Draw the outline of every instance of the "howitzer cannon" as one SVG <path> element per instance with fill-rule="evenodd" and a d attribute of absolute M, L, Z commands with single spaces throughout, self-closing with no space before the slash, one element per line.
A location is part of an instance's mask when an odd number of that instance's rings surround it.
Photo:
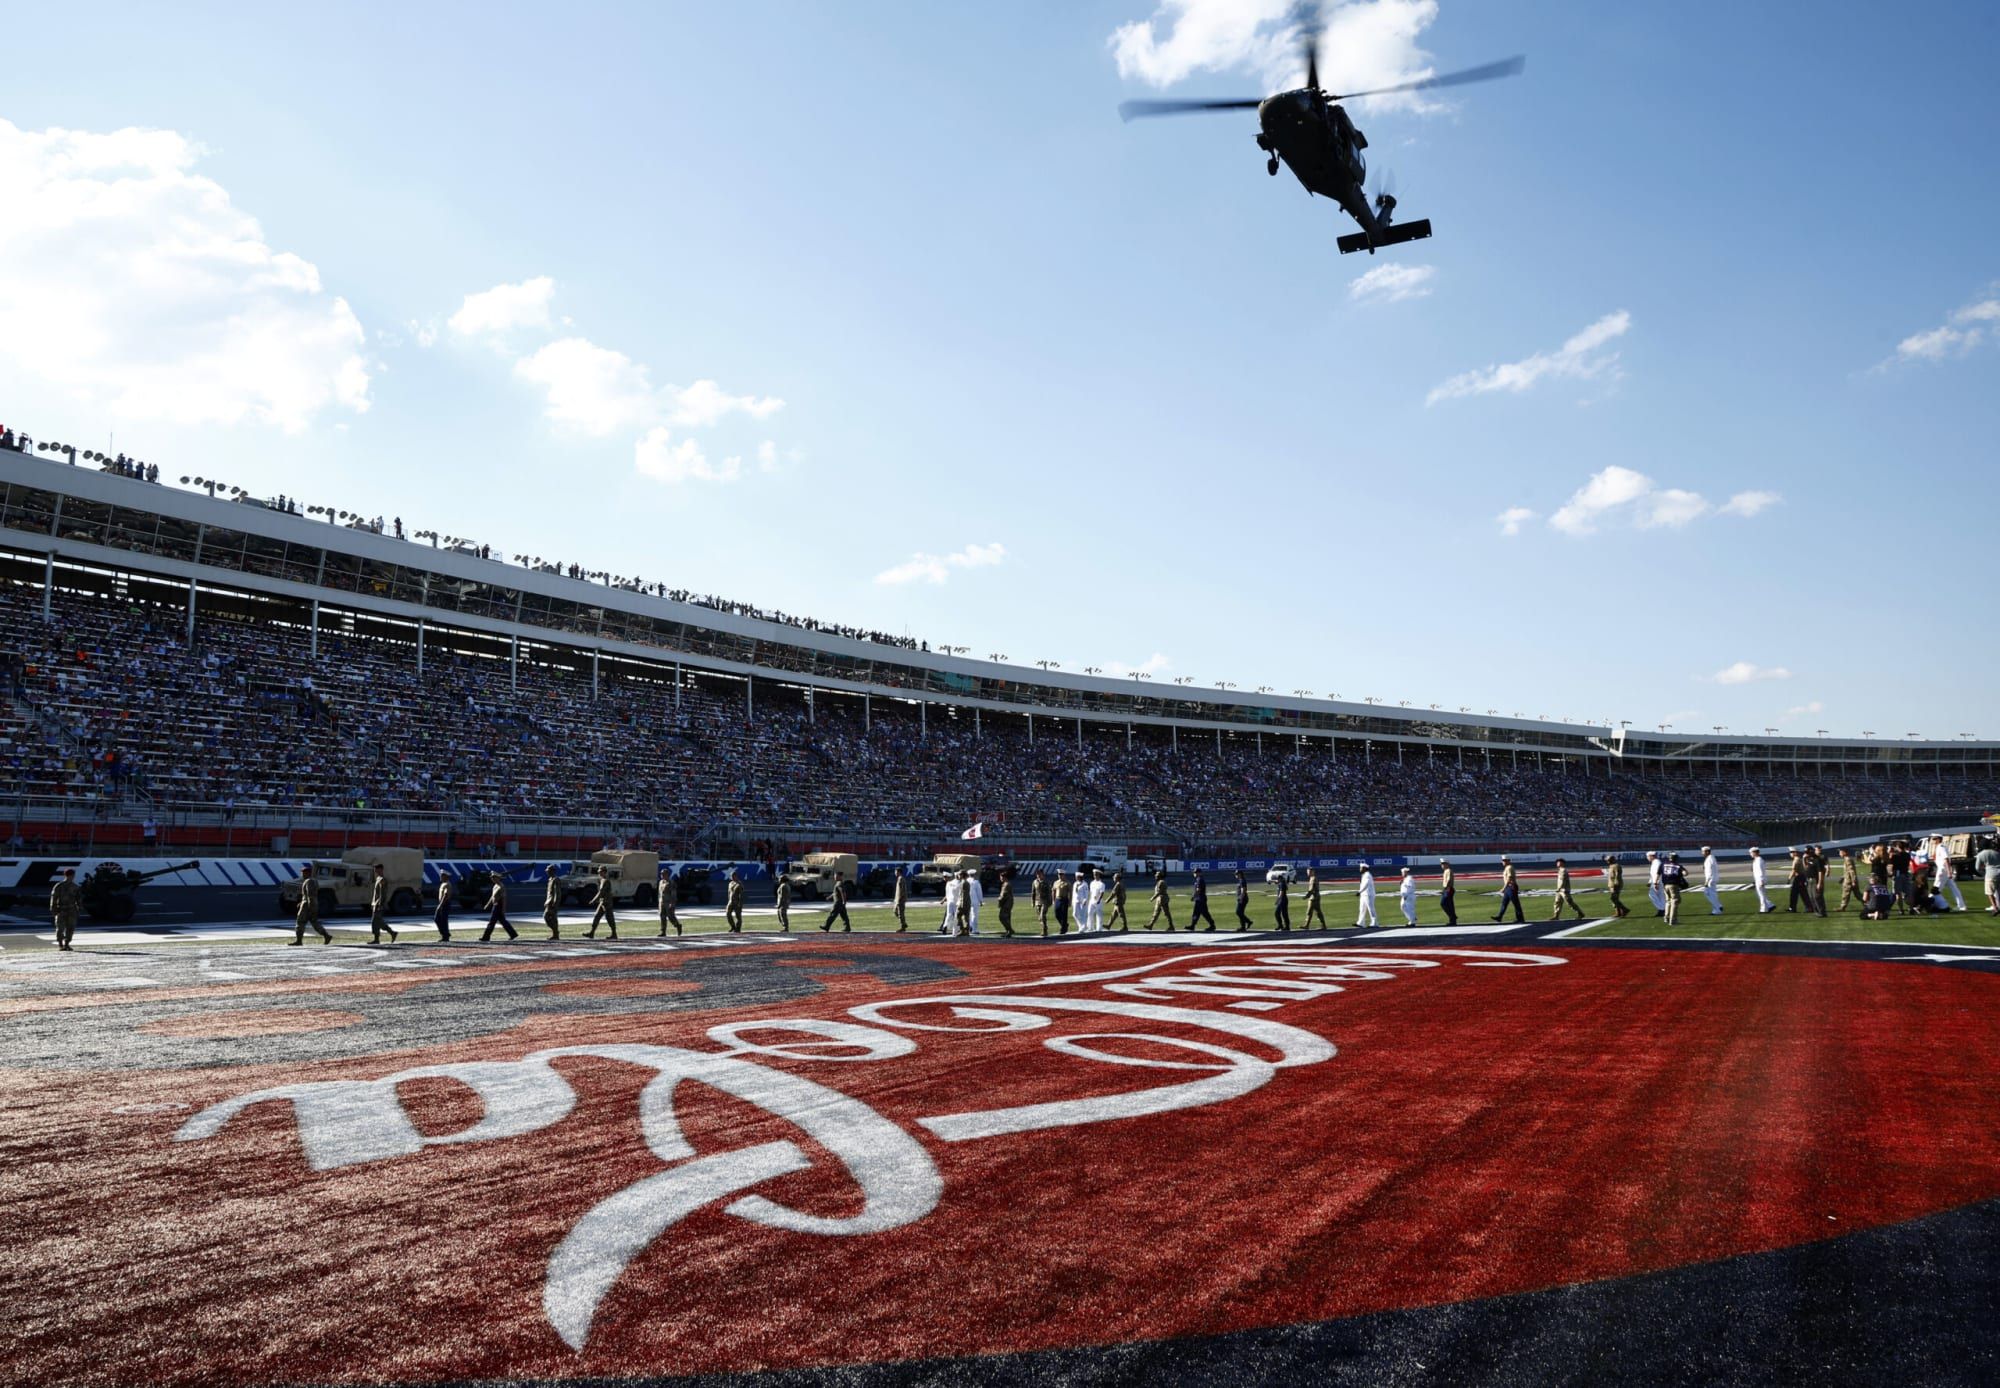
<path fill-rule="evenodd" d="M 130 922 L 136 914 L 137 905 L 135 893 L 139 886 L 158 877 L 199 868 L 199 859 L 142 872 L 128 869 L 115 862 L 102 863 L 79 882 L 82 907 L 93 921 L 120 924 Z"/>

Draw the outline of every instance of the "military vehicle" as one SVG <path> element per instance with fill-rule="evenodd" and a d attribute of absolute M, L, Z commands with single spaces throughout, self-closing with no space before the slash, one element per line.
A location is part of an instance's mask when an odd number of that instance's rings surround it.
<path fill-rule="evenodd" d="M 618 905 L 649 908 L 657 904 L 658 853 L 646 850 L 605 849 L 597 852 L 586 862 L 576 862 L 560 878 L 565 898 L 572 906 L 589 905 L 596 900 L 601 877 L 608 872 L 612 878 L 614 900 Z"/>
<path fill-rule="evenodd" d="M 910 895 L 943 895 L 946 879 L 968 869 L 976 873 L 984 891 L 997 891 L 1000 880 L 1000 866 L 997 861 L 989 861 L 976 854 L 937 854 L 908 880 Z"/>
<path fill-rule="evenodd" d="M 79 880 L 82 907 L 93 921 L 123 924 L 133 920 L 137 909 L 136 890 L 141 884 L 162 876 L 199 867 L 199 860 L 141 872 L 127 869 L 115 862 L 105 862 Z"/>
<path fill-rule="evenodd" d="M 682 903 L 706 905 L 713 904 L 716 896 L 716 872 L 707 864 L 685 863 L 674 874 L 678 901 Z"/>
<path fill-rule="evenodd" d="M 877 864 L 860 873 L 856 887 L 856 895 L 866 898 L 890 898 L 894 891 L 896 869 L 887 865 Z"/>
<path fill-rule="evenodd" d="M 413 914 L 421 908 L 425 894 L 423 849 L 403 847 L 364 847 L 347 850 L 339 860 L 314 860 L 320 914 L 323 919 L 346 907 L 368 912 L 372 899 L 374 868 L 379 862 L 389 885 L 388 910 L 393 914 Z M 300 879 L 292 877 L 279 885 L 278 910 L 286 918 L 297 914 Z"/>
<path fill-rule="evenodd" d="M 811 852 L 787 866 L 783 875 L 790 884 L 795 896 L 810 900 L 833 896 L 836 882 L 845 881 L 852 887 L 858 882 L 858 858 L 855 854 Z"/>

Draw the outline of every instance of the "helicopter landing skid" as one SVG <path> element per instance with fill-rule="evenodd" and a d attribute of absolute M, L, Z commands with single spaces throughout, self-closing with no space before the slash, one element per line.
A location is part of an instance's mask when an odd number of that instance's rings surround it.
<path fill-rule="evenodd" d="M 1427 218 L 1410 222 L 1394 224 L 1378 233 L 1373 244 L 1377 247 L 1399 244 L 1410 241 L 1429 238 L 1432 234 L 1431 224 Z M 1338 237 L 1337 243 L 1340 253 L 1345 254 L 1370 249 L 1370 238 L 1364 231 Z"/>

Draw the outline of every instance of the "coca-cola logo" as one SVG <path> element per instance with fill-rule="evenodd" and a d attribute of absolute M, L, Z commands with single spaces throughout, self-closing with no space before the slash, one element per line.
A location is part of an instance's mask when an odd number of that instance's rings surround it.
<path fill-rule="evenodd" d="M 919 1116 L 914 1128 L 944 1144 L 1103 1123 L 1224 1103 L 1265 1086 L 1281 1069 L 1327 1063 L 1338 1052 L 1322 1035 L 1257 1013 L 1444 965 L 1481 968 L 1550 967 L 1566 962 L 1557 955 L 1437 949 L 1387 953 L 1322 950 L 1286 953 L 1211 952 L 1118 970 L 1054 976 L 1033 984 L 873 1002 L 849 1008 L 845 1018 L 775 1016 L 708 1027 L 708 1049 L 659 1044 L 573 1045 L 538 1050 L 516 1059 L 410 1067 L 372 1079 L 316 1081 L 258 1089 L 206 1107 L 173 1134 L 178 1142 L 208 1140 L 248 1107 L 289 1102 L 307 1164 L 318 1172 L 415 1155 L 427 1146 L 497 1142 L 545 1130 L 572 1114 L 576 1094 L 551 1063 L 570 1056 L 611 1061 L 652 1072 L 637 1098 L 640 1130 L 661 1167 L 586 1211 L 548 1259 L 542 1301 L 550 1326 L 574 1350 L 586 1344 L 598 1308 L 633 1260 L 695 1211 L 718 1203 L 729 1216 L 773 1229 L 834 1238 L 879 1233 L 924 1219 L 946 1196 L 944 1178 L 920 1136 L 838 1087 L 840 1067 L 890 1064 L 918 1052 L 926 1036 L 947 1033 L 1005 1037 L 1041 1033 L 1044 1049 L 1083 1063 L 1074 1087 L 1089 1092 L 1091 1065 L 1159 1072 L 1160 1082 L 1027 1104 Z M 833 1156 L 862 1198 L 859 1210 L 842 1218 L 813 1214 L 756 1193 L 756 1188 L 812 1164 L 800 1142 L 780 1139 L 729 1151 L 697 1153 L 677 1120 L 676 1098 L 685 1085 L 707 1086 L 777 1117 Z M 476 1094 L 482 1114 L 469 1128 L 427 1136 L 403 1109 L 402 1086 L 426 1079 L 451 1081 Z M 819 1079 L 794 1073 L 776 1061 L 828 1068 Z M 1056 1022 L 1080 1020 L 1117 1029 L 1056 1030 Z"/>

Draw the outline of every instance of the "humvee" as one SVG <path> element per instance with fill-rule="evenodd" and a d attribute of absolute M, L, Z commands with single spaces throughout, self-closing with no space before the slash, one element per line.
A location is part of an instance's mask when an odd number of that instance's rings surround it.
<path fill-rule="evenodd" d="M 560 878 L 565 899 L 571 905 L 588 905 L 596 900 L 600 878 L 607 872 L 612 876 L 614 900 L 620 905 L 649 908 L 657 904 L 658 855 L 650 850 L 598 850 L 587 862 L 576 862 Z"/>
<path fill-rule="evenodd" d="M 836 882 L 846 881 L 852 889 L 858 882 L 858 859 L 855 854 L 811 852 L 786 867 L 783 878 L 791 885 L 794 894 L 805 899 L 818 899 L 832 896 Z"/>
<path fill-rule="evenodd" d="M 395 914 L 415 913 L 422 905 L 424 886 L 424 851 L 417 848 L 391 847 L 364 847 L 347 850 L 339 861 L 314 861 L 320 915 L 325 918 L 348 906 L 366 911 L 371 903 L 374 866 L 380 862 L 389 885 L 389 911 Z M 300 879 L 291 878 L 279 885 L 278 906 L 280 913 L 289 918 L 297 913 Z"/>
<path fill-rule="evenodd" d="M 945 880 L 961 871 L 968 870 L 976 873 L 984 891 L 997 891 L 1000 876 L 998 867 L 977 854 L 937 854 L 908 880 L 910 895 L 943 895 Z"/>

